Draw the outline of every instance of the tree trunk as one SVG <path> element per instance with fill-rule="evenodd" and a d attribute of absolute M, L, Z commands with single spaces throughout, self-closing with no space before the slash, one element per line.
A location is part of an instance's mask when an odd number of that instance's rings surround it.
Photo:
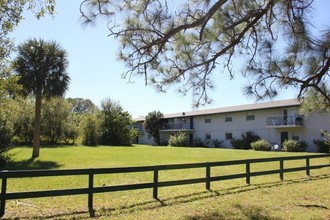
<path fill-rule="evenodd" d="M 41 89 L 39 93 L 39 90 L 36 95 L 35 106 L 35 117 L 34 128 L 34 132 L 33 147 L 32 158 L 38 157 L 39 156 L 40 144 L 40 139 L 41 121 L 41 106 L 42 98 Z"/>

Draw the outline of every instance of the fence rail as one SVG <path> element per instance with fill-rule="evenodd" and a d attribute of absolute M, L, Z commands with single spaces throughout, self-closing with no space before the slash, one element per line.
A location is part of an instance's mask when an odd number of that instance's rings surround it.
<path fill-rule="evenodd" d="M 312 155 L 285 157 L 266 158 L 213 162 L 187 164 L 165 165 L 131 167 L 78 169 L 56 170 L 16 170 L 10 171 L 4 170 L 0 172 L 0 178 L 2 179 L 0 201 L 0 217 L 4 216 L 5 212 L 6 202 L 8 200 L 31 198 L 62 196 L 88 194 L 88 208 L 90 216 L 94 216 L 93 201 L 93 194 L 98 193 L 132 190 L 143 189 L 149 188 L 153 189 L 153 198 L 158 199 L 158 187 L 165 187 L 201 183 L 205 183 L 206 189 L 210 190 L 211 186 L 211 182 L 241 178 L 245 178 L 247 184 L 251 184 L 251 177 L 264 175 L 279 174 L 280 179 L 284 180 L 284 173 L 302 171 L 306 171 L 306 175 L 310 176 L 310 170 L 319 168 L 330 167 L 330 161 L 324 164 L 310 166 L 310 159 L 329 157 L 329 154 L 320 154 L 316 155 Z M 11 178 L 42 177 L 71 176 L 76 176 L 78 175 L 88 175 L 88 187 L 84 188 L 63 189 L 55 190 L 20 192 L 7 192 L 7 180 Z M 110 186 L 94 187 L 94 176 L 100 174 L 134 173 L 135 172 L 153 172 L 153 182 L 133 184 Z M 159 171 L 172 170 L 192 169 L 195 168 L 205 168 L 205 177 L 190 179 L 165 181 L 159 182 Z M 240 173 L 221 176 L 211 176 L 211 167 L 231 166 L 233 165 L 245 165 L 246 169 L 244 173 Z M 251 164 L 258 163 L 267 163 L 270 162 L 279 162 L 279 169 L 251 172 Z M 284 168 L 284 162 L 293 160 L 306 160 L 305 166 L 289 168 Z"/>

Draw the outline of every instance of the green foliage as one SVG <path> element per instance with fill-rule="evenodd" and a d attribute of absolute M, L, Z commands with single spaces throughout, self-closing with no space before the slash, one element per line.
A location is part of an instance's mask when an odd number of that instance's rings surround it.
<path fill-rule="evenodd" d="M 321 140 L 317 139 L 312 142 L 316 145 L 316 146 L 319 153 L 330 153 L 330 143 L 328 141 L 324 140 Z"/>
<path fill-rule="evenodd" d="M 144 128 L 151 138 L 152 136 L 154 140 L 157 145 L 160 145 L 160 130 L 162 126 L 162 122 L 163 114 L 159 111 L 152 111 L 154 112 L 149 112 L 147 116 L 146 115 L 145 120 L 143 123 Z"/>
<path fill-rule="evenodd" d="M 251 83 L 244 88 L 245 94 L 254 96 L 258 100 L 276 96 L 281 88 L 291 87 L 297 89 L 301 97 L 310 88 L 314 88 L 327 102 L 330 107 L 330 95 L 322 90 L 322 84 L 328 82 L 329 78 L 328 72 L 330 67 L 328 57 L 330 37 L 329 26 L 314 19 L 315 9 L 318 1 L 281 0 L 249 1 L 236 0 L 212 1 L 207 0 L 195 1 L 188 0 L 174 1 L 163 1 L 159 0 L 151 1 L 106 1 L 84 0 L 81 4 L 82 19 L 84 23 L 91 23 L 101 17 L 108 21 L 109 35 L 117 39 L 121 45 L 118 56 L 128 67 L 125 77 L 142 76 L 146 79 L 146 83 L 153 85 L 162 92 L 172 86 L 177 86 L 180 93 L 187 94 L 189 90 L 193 90 L 193 95 L 197 97 L 194 101 L 196 105 L 208 103 L 212 100 L 209 96 L 207 90 L 214 87 L 213 75 L 220 65 L 232 77 L 236 71 L 241 71 L 242 67 L 236 68 L 234 59 L 241 58 L 248 61 L 243 74 Z"/>
<path fill-rule="evenodd" d="M 71 106 L 66 99 L 58 98 L 54 98 L 44 102 L 42 110 L 42 113 L 44 120 L 42 120 L 42 135 L 45 141 L 49 144 L 59 144 L 64 137 L 65 131 L 68 135 L 70 131 L 67 130 L 68 123 L 67 123 L 71 109 Z"/>
<path fill-rule="evenodd" d="M 232 147 L 236 149 L 243 149 L 247 150 L 252 148 L 251 147 L 250 144 L 260 139 L 260 137 L 252 132 L 247 132 L 244 134 L 242 134 L 240 139 L 235 139 L 231 140 Z"/>
<path fill-rule="evenodd" d="M 12 131 L 8 126 L 6 120 L 1 117 L 1 113 L 0 115 L 0 166 L 2 166 L 6 164 L 9 161 L 10 157 L 8 154 L 8 150 L 9 151 L 11 147 L 13 135 L 12 137 Z"/>
<path fill-rule="evenodd" d="M 41 124 L 41 113 L 42 99 L 45 98 L 49 99 L 53 97 L 62 97 L 69 86 L 70 78 L 66 72 L 68 67 L 67 53 L 59 44 L 54 41 L 48 42 L 41 39 L 30 39 L 18 46 L 18 53 L 12 64 L 17 75 L 20 76 L 18 83 L 22 85 L 23 88 L 21 94 L 25 96 L 31 95 L 31 94 L 35 96 L 35 115 L 33 148 L 32 157 L 37 157 L 39 156 Z M 53 137 L 51 141 L 61 132 L 57 131 L 51 134 Z"/>
<path fill-rule="evenodd" d="M 128 112 L 123 110 L 120 104 L 108 98 L 102 102 L 101 115 L 101 138 L 100 143 L 104 145 L 125 146 L 130 146 L 133 137 L 131 136 L 137 133 L 130 130 L 132 130 L 133 121 L 131 116 Z"/>
<path fill-rule="evenodd" d="M 303 114 L 308 115 L 314 112 L 323 112 L 330 113 L 330 101 L 325 98 L 324 96 L 320 95 L 320 92 L 315 90 L 316 89 L 309 89 L 305 96 L 301 107 L 300 108 L 300 112 Z M 326 84 L 322 84 L 321 86 L 321 90 L 326 96 L 330 97 L 330 91 Z"/>
<path fill-rule="evenodd" d="M 240 139 L 233 138 L 231 141 L 231 144 L 233 148 L 238 149 L 244 149 L 244 140 L 242 138 Z"/>
<path fill-rule="evenodd" d="M 290 152 L 303 152 L 305 151 L 307 147 L 307 143 L 304 141 L 302 141 L 300 142 L 289 139 L 290 140 L 285 140 L 283 143 L 283 144 L 285 151 Z"/>
<path fill-rule="evenodd" d="M 169 143 L 170 146 L 187 146 L 187 138 L 186 133 L 182 132 L 179 132 L 175 134 L 170 136 Z"/>
<path fill-rule="evenodd" d="M 96 114 L 93 114 L 89 113 L 84 116 L 82 122 L 81 121 L 82 131 L 82 142 L 84 145 L 91 146 L 97 146 L 100 138 L 100 122 Z"/>
<path fill-rule="evenodd" d="M 214 139 L 210 142 L 212 143 L 212 147 L 217 148 L 221 148 L 222 146 L 223 141 L 222 140 Z"/>
<path fill-rule="evenodd" d="M 77 113 L 93 113 L 97 111 L 97 107 L 95 105 L 92 101 L 88 99 L 78 98 L 68 98 L 68 100 L 72 105 L 72 112 Z"/>
<path fill-rule="evenodd" d="M 13 63 L 14 70 L 20 78 L 17 82 L 23 86 L 22 94 L 27 95 L 32 94 L 36 96 L 40 95 L 47 98 L 62 96 L 68 88 L 70 80 L 67 72 L 68 64 L 68 56 L 67 51 L 62 48 L 56 41 L 46 41 L 42 39 L 29 39 L 18 46 L 18 54 Z"/>
<path fill-rule="evenodd" d="M 271 144 L 267 141 L 264 139 L 260 139 L 262 140 L 255 141 L 251 143 L 252 150 L 253 148 L 256 151 L 270 151 L 271 149 Z"/>
<path fill-rule="evenodd" d="M 0 71 L 1 73 L 5 65 L 6 59 L 9 56 L 10 52 L 14 50 L 14 44 L 13 40 L 10 36 L 10 34 L 18 25 L 23 19 L 23 14 L 24 10 L 28 10 L 33 12 L 38 19 L 42 17 L 46 14 L 50 14 L 53 15 L 55 11 L 55 0 L 12 0 L 10 1 L 0 1 L 0 16 L 1 20 L 0 25 L 1 30 L 0 31 Z M 1 94 L 1 87 L 0 92 Z"/>
<path fill-rule="evenodd" d="M 13 113 L 13 117 L 14 129 L 13 127 L 14 142 L 17 144 L 32 144 L 33 140 L 34 128 L 34 101 L 32 97 L 23 98 L 21 97 L 16 97 L 11 106 L 7 105 L 7 107 L 12 109 L 11 110 L 16 113 L 14 115 Z"/>
<path fill-rule="evenodd" d="M 205 145 L 202 139 L 198 137 L 194 138 L 192 145 L 194 147 L 205 147 Z"/>

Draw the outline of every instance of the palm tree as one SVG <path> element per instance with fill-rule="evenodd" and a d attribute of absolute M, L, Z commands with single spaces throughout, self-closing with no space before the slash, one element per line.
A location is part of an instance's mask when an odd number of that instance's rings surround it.
<path fill-rule="evenodd" d="M 33 94 L 35 97 L 35 118 L 34 129 L 33 150 L 32 157 L 39 157 L 40 141 L 41 111 L 41 106 L 43 97 L 47 98 L 63 96 L 69 85 L 70 79 L 66 71 L 68 65 L 67 52 L 57 43 L 53 41 L 49 42 L 39 39 L 30 39 L 18 46 L 18 54 L 16 58 L 13 62 L 14 69 L 20 77 L 19 82 L 23 87 L 23 94 L 26 95 Z"/>

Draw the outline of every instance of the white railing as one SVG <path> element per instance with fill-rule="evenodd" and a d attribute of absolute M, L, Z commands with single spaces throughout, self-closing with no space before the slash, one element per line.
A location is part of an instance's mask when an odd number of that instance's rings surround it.
<path fill-rule="evenodd" d="M 167 123 L 163 125 L 161 130 L 188 130 L 192 129 L 190 127 L 190 123 L 188 122 L 183 123 L 183 122 L 181 123 Z"/>
<path fill-rule="evenodd" d="M 303 126 L 304 124 L 304 119 L 303 115 L 281 115 L 279 116 L 271 116 L 267 117 L 266 124 L 268 126 Z"/>

